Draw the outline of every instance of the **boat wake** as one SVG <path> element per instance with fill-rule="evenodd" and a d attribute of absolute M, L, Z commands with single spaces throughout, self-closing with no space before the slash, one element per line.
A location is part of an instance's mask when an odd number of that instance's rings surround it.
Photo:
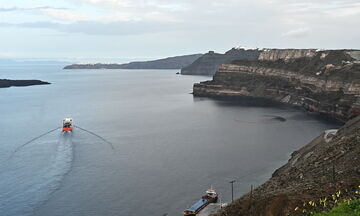
<path fill-rule="evenodd" d="M 107 140 L 101 136 L 91 131 L 85 129 L 78 126 L 74 126 L 77 128 L 92 135 L 97 137 L 109 145 L 114 152 L 115 150 L 115 149 L 112 143 Z"/>
<path fill-rule="evenodd" d="M 12 158 L 15 154 L 23 148 L 35 141 L 55 131 L 61 128 L 62 127 L 58 127 L 54 129 L 53 129 L 38 136 L 21 145 L 15 149 L 13 153 L 12 153 L 8 159 L 8 160 Z"/>
<path fill-rule="evenodd" d="M 73 158 L 73 143 L 72 139 L 75 134 L 67 132 L 61 132 L 57 136 L 54 132 L 61 127 L 57 127 L 32 139 L 16 148 L 5 162 L 0 168 L 0 210 L 1 216 L 16 216 L 21 215 L 23 216 L 32 215 L 37 208 L 47 201 L 52 193 L 61 187 L 61 183 L 65 176 L 71 169 Z M 113 151 L 115 150 L 113 144 L 101 136 L 93 132 L 77 126 L 74 126 L 80 130 L 97 137 L 110 146 Z"/>
<path fill-rule="evenodd" d="M 73 157 L 73 150 L 72 133 L 61 133 L 58 137 L 51 140 L 44 141 L 40 139 L 32 148 L 27 151 L 18 152 L 22 157 L 13 157 L 8 163 L 5 171 L 1 172 L 0 177 L 0 211 L 2 216 L 32 215 L 36 207 L 47 201 L 51 194 L 60 187 L 62 181 L 65 176 L 71 169 Z M 22 145 L 21 148 L 23 148 L 27 145 Z"/>

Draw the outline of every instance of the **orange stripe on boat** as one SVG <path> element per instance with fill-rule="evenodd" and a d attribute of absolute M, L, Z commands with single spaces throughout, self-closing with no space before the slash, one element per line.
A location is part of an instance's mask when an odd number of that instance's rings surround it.
<path fill-rule="evenodd" d="M 66 131 L 72 131 L 73 128 L 64 128 L 61 130 Z"/>

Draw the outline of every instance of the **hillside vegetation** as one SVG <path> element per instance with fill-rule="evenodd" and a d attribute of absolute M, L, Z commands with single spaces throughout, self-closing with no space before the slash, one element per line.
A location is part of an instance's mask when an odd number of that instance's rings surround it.
<path fill-rule="evenodd" d="M 332 209 L 330 212 L 326 213 L 318 213 L 313 215 L 316 216 L 360 216 L 360 200 L 358 199 L 359 200 L 354 200 L 349 203 L 344 203 Z"/>

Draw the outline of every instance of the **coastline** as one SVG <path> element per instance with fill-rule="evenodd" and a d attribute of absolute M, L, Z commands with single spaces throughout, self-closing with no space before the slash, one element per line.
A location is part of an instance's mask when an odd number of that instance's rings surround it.
<path fill-rule="evenodd" d="M 341 128 L 347 121 L 340 119 L 334 117 L 334 116 L 327 113 L 323 113 L 309 110 L 302 106 L 295 104 L 286 103 L 281 101 L 274 100 L 270 98 L 260 97 L 256 97 L 243 95 L 221 94 L 204 94 L 204 95 L 197 93 L 192 93 L 194 98 L 208 98 L 212 100 L 224 102 L 228 102 L 232 104 L 236 104 L 240 106 L 248 107 L 268 107 L 289 108 L 299 110 L 312 116 L 317 119 L 321 121 L 338 124 Z"/>
<path fill-rule="evenodd" d="M 360 122 L 360 100 L 359 95 L 360 85 L 357 79 L 360 65 L 358 60 L 357 51 L 345 50 L 327 50 L 323 51 L 307 50 L 270 50 L 262 53 L 257 61 L 241 60 L 221 65 L 211 80 L 193 84 L 193 97 L 206 97 L 221 100 L 237 102 L 242 105 L 268 106 L 286 106 L 312 113 L 329 120 L 344 124 L 339 129 L 325 131 L 311 141 L 292 153 L 287 163 L 274 171 L 271 178 L 251 192 L 244 195 L 214 215 L 225 215 L 229 216 L 248 215 L 275 215 L 279 216 L 294 215 L 299 215 L 294 209 L 310 201 L 317 200 L 330 196 L 340 190 L 348 192 L 343 194 L 343 199 L 354 198 L 353 193 L 360 181 Z M 329 203 L 333 206 L 337 203 Z"/>
<path fill-rule="evenodd" d="M 324 132 L 307 144 L 292 153 L 287 163 L 274 171 L 270 179 L 263 184 L 236 200 L 227 207 L 214 214 L 215 216 L 226 215 L 230 216 L 241 215 L 298 215 L 295 209 L 303 204 L 313 200 L 318 200 L 330 196 L 340 190 L 343 192 L 341 199 L 357 198 L 354 192 L 358 186 L 360 179 L 360 158 L 355 155 L 359 155 L 360 149 L 358 138 L 360 134 L 360 117 L 356 117 L 348 122 L 337 130 L 328 130 Z M 337 203 L 332 203 L 329 198 L 329 207 L 333 206 Z"/>

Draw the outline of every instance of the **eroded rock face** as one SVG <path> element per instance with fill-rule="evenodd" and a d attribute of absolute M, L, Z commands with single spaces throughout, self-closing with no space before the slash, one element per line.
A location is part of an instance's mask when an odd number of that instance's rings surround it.
<path fill-rule="evenodd" d="M 254 60 L 258 59 L 259 56 L 262 51 L 263 50 L 255 49 L 234 48 L 223 54 L 216 53 L 212 51 L 205 54 L 199 58 L 191 64 L 181 69 L 181 74 L 188 75 L 214 75 L 219 68 L 221 64 L 228 63 L 239 59 Z"/>
<path fill-rule="evenodd" d="M 181 74 L 186 75 L 212 75 L 218 70 L 219 66 L 223 63 L 225 63 L 223 59 L 223 54 L 221 54 L 210 51 L 199 58 L 191 64 L 181 69 Z"/>
<path fill-rule="evenodd" d="M 315 56 L 317 51 L 314 49 L 265 49 L 260 55 L 258 59 L 261 60 L 275 61 L 280 59 L 287 60 L 304 57 L 311 57 Z"/>
<path fill-rule="evenodd" d="M 230 64 L 222 64 L 211 81 L 202 82 L 194 85 L 194 96 L 223 97 L 246 97 L 261 98 L 302 107 L 310 111 L 316 112 L 328 115 L 341 121 L 345 121 L 359 114 L 360 108 L 360 65 L 355 57 L 360 53 L 359 51 L 339 50 L 326 50 L 322 51 L 312 50 L 266 50 L 261 53 L 258 60 L 238 60 L 234 61 Z"/>
<path fill-rule="evenodd" d="M 354 50 L 288 50 L 264 50 L 257 60 L 237 60 L 229 64 L 223 64 L 216 73 L 211 81 L 194 84 L 194 96 L 221 97 L 262 100 L 262 101 L 284 103 L 302 107 L 308 110 L 328 115 L 339 120 L 348 122 L 339 130 L 328 130 L 302 148 L 292 153 L 288 163 L 275 171 L 270 179 L 251 193 L 246 194 L 214 215 L 219 216 L 225 215 L 230 216 L 250 215 L 257 216 L 270 216 L 303 215 L 302 211 L 295 211 L 296 207 L 305 208 L 303 202 L 317 201 L 321 198 L 331 199 L 331 195 L 340 190 L 342 191 L 342 198 L 360 198 L 355 193 L 360 181 L 360 111 L 360 51 Z M 328 208 L 332 207 L 335 203 L 329 203 Z"/>

